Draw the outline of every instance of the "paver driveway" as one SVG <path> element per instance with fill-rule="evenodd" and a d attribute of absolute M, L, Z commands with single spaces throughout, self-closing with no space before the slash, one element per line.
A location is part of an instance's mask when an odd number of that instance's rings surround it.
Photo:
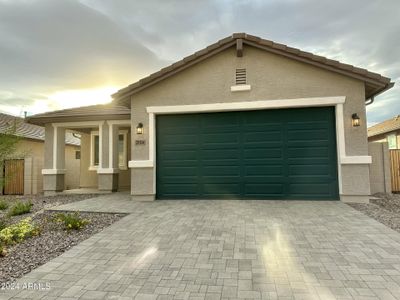
<path fill-rule="evenodd" d="M 129 195 L 117 194 L 83 201 L 63 207 L 109 211 L 130 211 L 130 215 L 22 278 L 19 282 L 49 282 L 52 288 L 47 291 L 36 291 L 22 290 L 11 294 L 2 292 L 0 297 L 5 298 L 13 296 L 24 298 L 65 299 L 79 298 L 84 299 L 214 299 L 242 298 L 255 299 L 388 299 L 400 298 L 400 235 L 341 202 L 237 201 L 172 201 L 136 202 L 129 200 Z"/>

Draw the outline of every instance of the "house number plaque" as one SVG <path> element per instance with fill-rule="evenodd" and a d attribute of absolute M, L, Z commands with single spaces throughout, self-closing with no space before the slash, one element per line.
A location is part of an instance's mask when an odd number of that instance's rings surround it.
<path fill-rule="evenodd" d="M 145 145 L 146 143 L 146 141 L 144 140 L 135 140 L 135 145 Z"/>

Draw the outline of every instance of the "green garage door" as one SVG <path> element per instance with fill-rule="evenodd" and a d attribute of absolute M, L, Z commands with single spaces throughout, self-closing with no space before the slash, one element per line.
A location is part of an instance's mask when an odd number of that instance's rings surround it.
<path fill-rule="evenodd" d="M 173 115 L 162 115 L 157 117 L 157 199 L 282 199 L 333 200 L 338 198 L 337 161 L 334 107 L 324 107 L 322 108 L 308 108 L 212 113 Z"/>

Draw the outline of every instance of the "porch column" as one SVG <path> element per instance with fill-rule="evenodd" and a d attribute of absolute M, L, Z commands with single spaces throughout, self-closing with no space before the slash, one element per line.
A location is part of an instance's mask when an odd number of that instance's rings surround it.
<path fill-rule="evenodd" d="M 100 147 L 99 151 L 100 157 L 98 172 L 98 189 L 101 191 L 110 192 L 114 192 L 118 190 L 118 179 L 119 175 L 118 160 L 118 126 L 106 122 L 99 126 L 99 137 Z"/>
<path fill-rule="evenodd" d="M 45 194 L 53 194 L 64 190 L 65 182 L 65 135 L 65 128 L 57 126 L 53 124 L 46 124 L 45 129 L 44 162 L 44 169 L 42 170 L 43 178 L 43 189 Z"/>

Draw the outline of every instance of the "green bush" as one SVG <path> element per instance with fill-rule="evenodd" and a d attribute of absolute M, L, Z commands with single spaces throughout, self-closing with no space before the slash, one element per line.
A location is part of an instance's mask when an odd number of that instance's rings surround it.
<path fill-rule="evenodd" d="M 31 222 L 31 218 L 26 218 L 17 223 L 4 228 L 0 232 L 0 245 L 6 246 L 14 244 L 20 242 L 29 237 L 35 235 L 39 234 L 39 229 Z"/>
<path fill-rule="evenodd" d="M 8 214 L 10 216 L 15 216 L 25 214 L 30 212 L 33 205 L 31 202 L 18 202 L 13 206 L 12 206 Z"/>
<path fill-rule="evenodd" d="M 4 246 L 0 244 L 0 257 L 4 257 L 6 254 L 6 250 Z"/>
<path fill-rule="evenodd" d="M 0 231 L 7 227 L 7 223 L 5 218 L 0 218 Z"/>
<path fill-rule="evenodd" d="M 0 210 L 6 210 L 9 206 L 9 205 L 6 201 L 1 199 L 0 202 Z"/>
<path fill-rule="evenodd" d="M 65 229 L 68 230 L 78 230 L 82 229 L 85 225 L 89 223 L 89 221 L 81 217 L 78 212 L 73 212 L 75 213 L 60 213 L 55 216 L 54 221 L 58 223 L 62 223 L 63 224 Z"/>

